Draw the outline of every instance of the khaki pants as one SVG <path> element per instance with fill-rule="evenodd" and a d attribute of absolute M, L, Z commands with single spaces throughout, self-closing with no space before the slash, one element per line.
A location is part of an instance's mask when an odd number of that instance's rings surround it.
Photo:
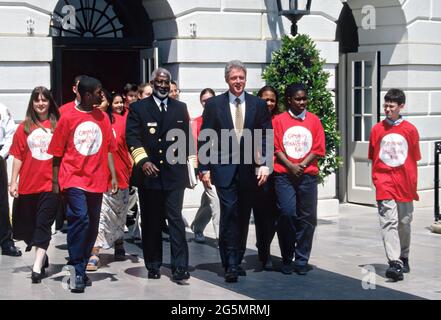
<path fill-rule="evenodd" d="M 195 232 L 203 232 L 210 220 L 212 220 L 216 237 L 218 240 L 219 234 L 220 208 L 219 199 L 217 195 L 215 186 L 213 184 L 211 189 L 204 186 L 204 192 L 201 197 L 201 204 L 195 216 L 194 220 L 191 225 L 191 229 Z"/>
<path fill-rule="evenodd" d="M 399 261 L 399 257 L 408 258 L 409 254 L 411 235 L 411 223 L 414 209 L 413 206 L 413 202 L 397 202 L 394 200 L 383 200 L 378 202 L 378 207 L 380 224 L 384 247 L 385 247 L 386 255 L 389 261 Z"/>

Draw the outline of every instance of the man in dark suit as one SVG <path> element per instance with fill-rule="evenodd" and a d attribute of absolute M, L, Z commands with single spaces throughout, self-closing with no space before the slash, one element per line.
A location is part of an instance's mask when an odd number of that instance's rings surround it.
<path fill-rule="evenodd" d="M 226 64 L 225 71 L 225 79 L 230 89 L 226 93 L 209 99 L 204 109 L 199 145 L 199 170 L 201 180 L 208 189 L 213 182 L 217 189 L 221 207 L 219 241 L 219 247 L 222 264 L 225 269 L 225 281 L 230 282 L 237 282 L 239 275 L 247 275 L 240 265 L 245 253 L 250 214 L 257 188 L 266 182 L 269 174 L 268 162 L 264 161 L 258 165 L 254 152 L 256 146 L 260 146 L 260 158 L 265 159 L 267 129 L 272 129 L 271 117 L 264 101 L 245 92 L 247 69 L 240 61 L 234 60 Z M 204 139 L 204 129 L 211 129 L 215 131 L 220 142 L 216 144 L 210 143 L 210 149 L 205 144 L 211 139 Z M 225 131 L 232 132 L 231 136 L 225 141 Z M 256 133 L 259 129 L 262 133 L 261 137 Z"/>
<path fill-rule="evenodd" d="M 189 150 L 189 117 L 186 104 L 173 99 L 167 98 L 170 90 L 171 75 L 166 69 L 158 68 L 153 73 L 153 95 L 147 98 L 131 104 L 126 127 L 126 139 L 129 150 L 136 166 L 142 169 L 143 176 L 138 182 L 138 186 L 141 214 L 143 253 L 149 279 L 159 279 L 162 262 L 162 242 L 161 229 L 163 222 L 163 212 L 165 212 L 169 227 L 171 251 L 172 280 L 181 281 L 191 278 L 188 272 L 188 247 L 186 239 L 185 226 L 182 216 L 182 210 L 184 191 L 189 184 L 186 161 Z M 176 141 L 176 136 L 170 136 L 172 129 L 176 129 L 183 134 Z M 181 148 L 172 149 L 176 144 L 183 145 L 185 150 Z M 186 153 L 183 161 L 176 160 L 182 156 L 181 152 Z"/>

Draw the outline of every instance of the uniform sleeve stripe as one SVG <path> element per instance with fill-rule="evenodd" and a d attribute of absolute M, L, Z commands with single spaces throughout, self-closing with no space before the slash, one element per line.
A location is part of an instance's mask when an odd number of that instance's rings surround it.
<path fill-rule="evenodd" d="M 142 160 L 146 158 L 148 158 L 148 156 L 145 150 L 141 146 L 141 148 L 136 149 L 131 152 L 131 155 L 135 163 L 136 164 L 137 164 Z"/>

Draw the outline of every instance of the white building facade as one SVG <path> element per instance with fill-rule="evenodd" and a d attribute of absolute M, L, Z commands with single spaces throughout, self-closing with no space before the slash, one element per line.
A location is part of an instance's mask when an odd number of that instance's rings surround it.
<path fill-rule="evenodd" d="M 208 86 L 220 93 L 227 89 L 222 71 L 226 62 L 233 59 L 242 60 L 248 67 L 247 90 L 253 92 L 265 84 L 260 75 L 271 60 L 271 53 L 279 47 L 281 35 L 289 33 L 291 24 L 287 19 L 279 17 L 275 0 L 68 0 L 44 0 L 8 1 L 0 0 L 0 101 L 8 106 L 17 122 L 23 119 L 31 90 L 39 84 L 52 88 L 59 103 L 72 100 L 69 90 L 74 76 L 83 73 L 98 76 L 112 91 L 122 87 L 119 81 L 136 82 L 145 81 L 156 63 L 169 69 L 179 84 L 181 91 L 180 99 L 188 104 L 191 116 L 197 116 L 202 112 L 198 99 L 200 90 Z M 338 174 L 331 176 L 320 190 L 319 216 L 338 215 L 338 203 L 344 201 L 366 204 L 375 203 L 370 178 L 370 165 L 367 159 L 367 133 L 382 112 L 381 103 L 385 92 L 392 87 L 402 88 L 407 94 L 406 118 L 416 125 L 420 133 L 422 158 L 419 164 L 419 206 L 433 205 L 434 169 L 434 141 L 441 140 L 441 58 L 441 2 L 436 0 L 312 0 L 311 13 L 298 22 L 299 31 L 312 37 L 326 62 L 326 69 L 330 74 L 329 89 L 335 91 L 335 101 L 343 143 L 340 150 L 345 164 Z M 186 195 L 186 206 L 198 206 L 200 189 Z"/>

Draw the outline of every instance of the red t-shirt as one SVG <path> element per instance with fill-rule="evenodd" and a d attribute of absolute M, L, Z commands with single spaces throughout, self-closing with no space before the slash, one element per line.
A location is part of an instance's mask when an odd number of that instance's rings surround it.
<path fill-rule="evenodd" d="M 34 194 L 52 191 L 52 155 L 47 153 L 48 147 L 51 141 L 52 137 L 50 120 L 46 120 L 40 124 L 47 130 L 36 126 L 32 128 L 31 132 L 28 136 L 24 130 L 24 122 L 19 125 L 14 135 L 12 145 L 10 149 L 10 154 L 15 158 L 23 162 L 19 172 L 18 194 Z"/>
<path fill-rule="evenodd" d="M 70 111 L 74 109 L 76 105 L 76 100 L 69 102 L 59 107 L 60 116 L 61 115 L 62 115 L 68 111 Z"/>
<path fill-rule="evenodd" d="M 59 184 L 61 190 L 73 187 L 94 193 L 102 193 L 107 191 L 108 182 L 110 173 L 108 167 L 108 152 L 114 153 L 117 149 L 109 118 L 105 113 L 97 109 L 90 112 L 84 112 L 75 108 L 67 111 L 60 119 L 51 142 L 49 146 L 48 153 L 56 157 L 62 157 L 62 160 L 59 172 Z"/>
<path fill-rule="evenodd" d="M 372 160 L 372 179 L 376 189 L 376 200 L 395 200 L 401 202 L 408 202 L 419 199 L 417 192 L 417 163 L 421 158 L 419 143 L 419 135 L 417 130 L 412 124 L 404 119 L 399 125 L 393 126 L 384 120 L 374 126 L 370 135 L 368 159 Z"/>
<path fill-rule="evenodd" d="M 195 143 L 195 146 L 197 146 L 197 142 L 200 132 L 202 124 L 203 119 L 201 115 L 200 117 L 195 118 L 190 121 L 190 125 L 192 133 L 193 138 Z"/>
<path fill-rule="evenodd" d="M 311 153 L 321 157 L 325 156 L 325 136 L 323 127 L 318 117 L 310 112 L 306 112 L 306 116 L 304 120 L 294 118 L 288 111 L 274 117 L 273 121 L 275 154 L 282 152 L 287 156 L 288 160 L 295 164 L 300 163 Z M 303 170 L 305 174 L 314 175 L 318 175 L 318 161 L 316 160 Z M 288 169 L 276 158 L 274 166 L 274 171 L 278 173 L 288 173 Z"/>
<path fill-rule="evenodd" d="M 131 172 L 132 167 L 126 142 L 126 137 L 125 133 L 126 129 L 126 123 L 128 112 L 126 111 L 122 116 L 116 113 L 113 113 L 114 119 L 114 123 L 112 123 L 112 133 L 115 139 L 116 139 L 117 151 L 113 153 L 115 168 L 117 176 L 118 184 L 120 189 L 125 189 L 129 187 L 129 183 Z M 109 188 L 111 185 L 111 178 L 109 175 Z"/>

